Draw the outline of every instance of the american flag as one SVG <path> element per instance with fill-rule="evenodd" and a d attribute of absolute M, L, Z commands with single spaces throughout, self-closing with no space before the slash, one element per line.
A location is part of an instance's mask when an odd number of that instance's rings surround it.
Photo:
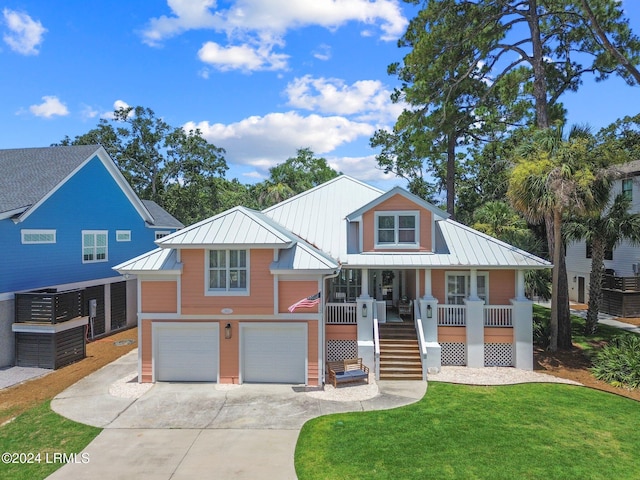
<path fill-rule="evenodd" d="M 308 297 L 304 298 L 293 304 L 287 310 L 292 313 L 298 308 L 312 308 L 320 303 L 320 298 L 321 294 L 319 291 L 318 293 Z"/>

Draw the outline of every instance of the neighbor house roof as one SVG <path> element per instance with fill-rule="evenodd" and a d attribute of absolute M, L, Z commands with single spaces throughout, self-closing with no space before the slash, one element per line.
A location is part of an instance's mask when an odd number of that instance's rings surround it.
<path fill-rule="evenodd" d="M 184 228 L 184 225 L 155 202 L 150 200 L 142 200 L 142 203 L 154 219 L 153 226 L 157 228 L 162 228 L 179 229 Z"/>
<path fill-rule="evenodd" d="M 12 149 L 0 150 L 0 219 L 12 218 L 17 222 L 24 220 L 87 163 L 97 156 L 142 218 L 152 226 L 155 222 L 154 217 L 137 196 L 104 148 L 99 145 L 75 145 L 48 147 Z M 156 205 L 156 214 L 160 208 Z"/>

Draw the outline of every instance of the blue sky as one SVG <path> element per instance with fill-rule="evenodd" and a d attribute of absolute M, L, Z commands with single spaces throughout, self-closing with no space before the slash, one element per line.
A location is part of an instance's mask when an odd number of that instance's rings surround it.
<path fill-rule="evenodd" d="M 401 108 L 388 100 L 397 80 L 386 73 L 388 64 L 401 60 L 406 51 L 398 48 L 396 42 L 417 8 L 395 0 L 147 0 L 143 1 L 67 0 L 61 2 L 20 0 L 0 2 L 0 92 L 0 148 L 45 146 L 87 132 L 118 105 L 147 106 L 173 126 L 199 127 L 210 142 L 227 150 L 228 176 L 249 184 L 268 176 L 268 168 L 295 155 L 297 148 L 310 147 L 316 155 L 325 157 L 335 169 L 384 188 L 403 183 L 378 171 L 369 139 L 376 129 L 392 126 Z M 598 84 L 587 78 L 580 92 L 563 96 L 570 123 L 587 123 L 598 129 L 625 115 L 640 113 L 640 87 L 630 87 L 617 78 Z M 640 0 L 623 0 L 624 9 L 636 33 L 640 33 Z"/>

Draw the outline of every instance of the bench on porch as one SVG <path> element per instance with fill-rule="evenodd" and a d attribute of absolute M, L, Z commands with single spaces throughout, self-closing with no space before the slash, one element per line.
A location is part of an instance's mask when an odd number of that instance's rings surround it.
<path fill-rule="evenodd" d="M 362 358 L 358 358 L 354 359 L 346 359 L 342 361 L 327 362 L 329 378 L 329 382 L 333 384 L 334 388 L 339 384 L 357 382 L 365 379 L 368 384 L 369 382 L 369 367 L 368 367 L 362 363 Z"/>

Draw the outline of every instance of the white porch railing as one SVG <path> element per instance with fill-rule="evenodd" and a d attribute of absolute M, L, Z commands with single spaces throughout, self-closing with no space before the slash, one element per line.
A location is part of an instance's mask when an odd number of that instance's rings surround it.
<path fill-rule="evenodd" d="M 376 314 L 376 316 L 373 320 L 374 336 L 374 360 L 375 376 L 376 380 L 380 380 L 380 355 L 381 355 L 380 351 L 379 328 L 379 323 L 378 319 Z"/>
<path fill-rule="evenodd" d="M 326 321 L 327 324 L 357 324 L 357 303 L 325 303 Z"/>
<path fill-rule="evenodd" d="M 466 326 L 466 305 L 450 305 L 446 304 L 444 305 L 438 305 L 437 312 L 438 310 L 438 326 Z"/>
<path fill-rule="evenodd" d="M 497 306 L 484 306 L 484 325 L 488 327 L 513 327 L 513 307 L 509 305 L 499 305 Z"/>
<path fill-rule="evenodd" d="M 423 381 L 427 381 L 427 357 L 426 344 L 422 322 L 421 318 L 421 314 L 420 305 L 418 300 L 414 300 L 414 323 L 416 330 L 419 347 L 422 370 L 422 377 Z"/>

